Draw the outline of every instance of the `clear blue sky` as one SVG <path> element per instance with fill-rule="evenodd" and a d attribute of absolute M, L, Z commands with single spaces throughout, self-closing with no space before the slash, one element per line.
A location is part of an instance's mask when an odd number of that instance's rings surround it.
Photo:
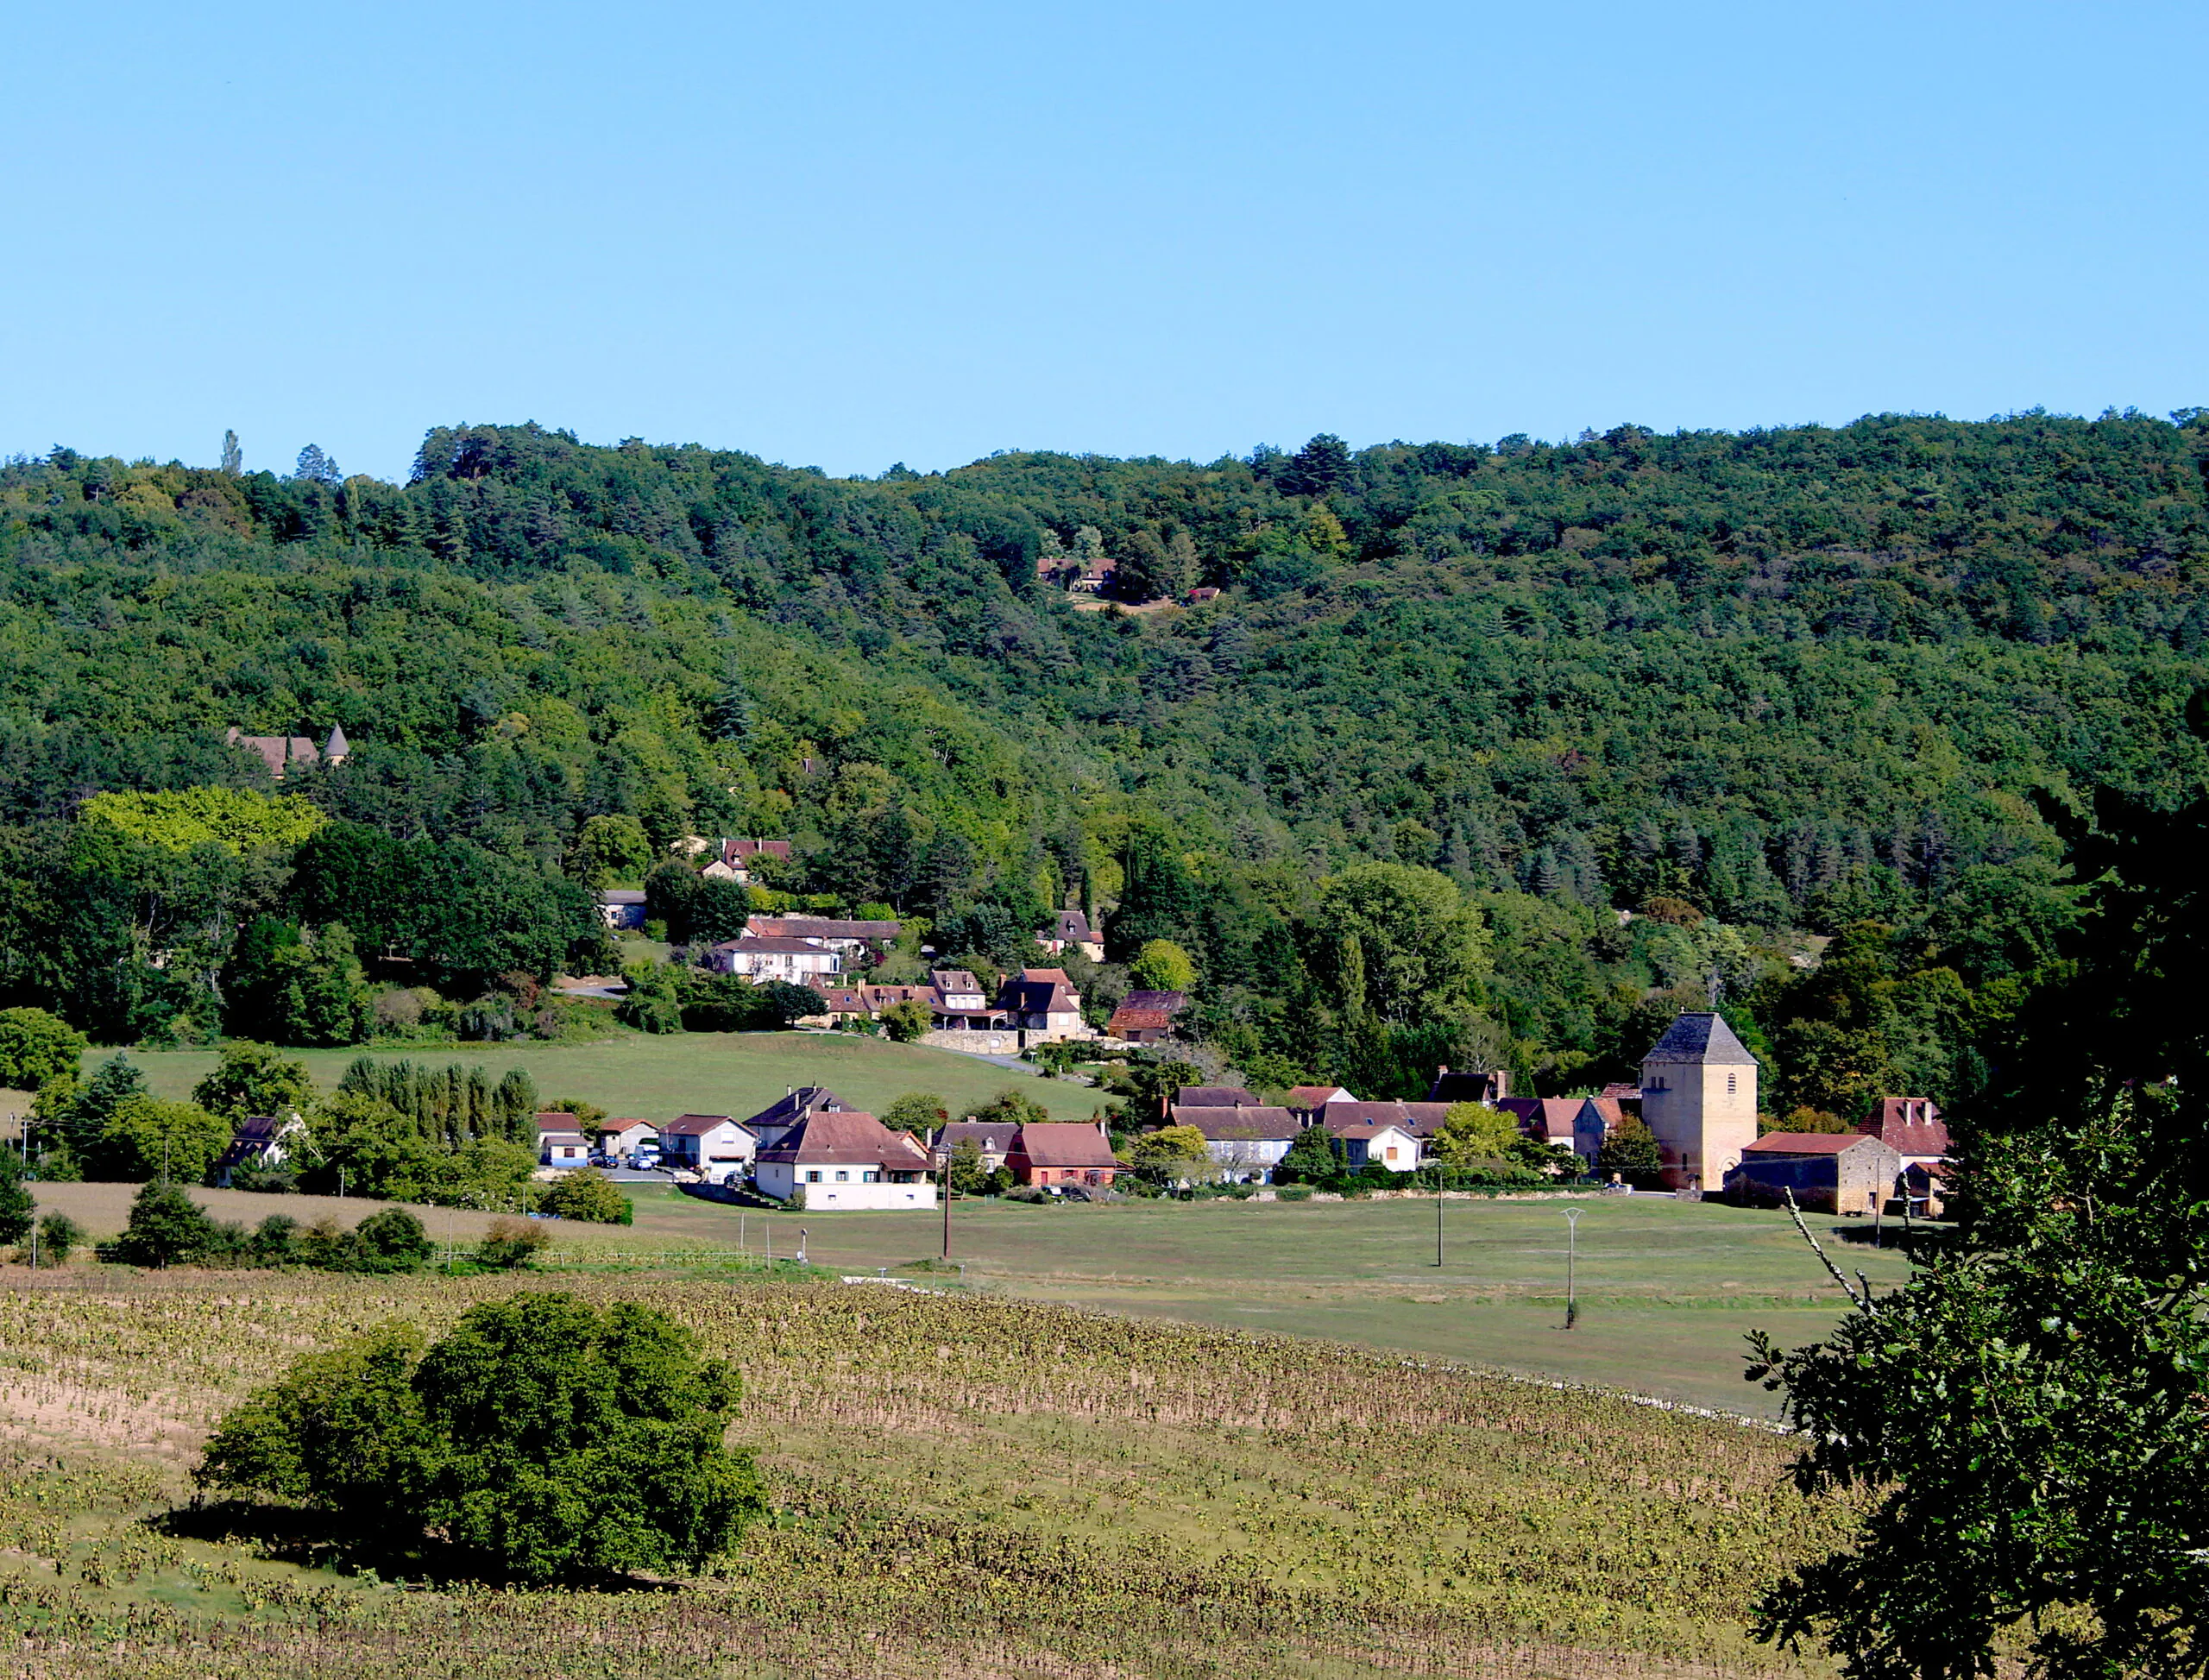
<path fill-rule="evenodd" d="M 0 452 L 73 448 L 212 464 L 226 425 L 242 435 L 248 466 L 282 469 L 312 440 L 351 470 L 400 475 L 431 424 L 535 419 L 598 440 L 697 441 L 845 473 L 947 466 L 1009 447 L 1208 457 L 1334 430 L 1352 441 L 1559 436 L 1629 419 L 1661 429 L 1846 420 L 1866 411 L 2151 410 L 2209 402 L 2209 179 L 2200 136 L 2209 9 L 2193 3 L 1507 4 L 815 4 L 160 6 L 10 7 L 0 83 L 6 247 L 0 269 Z"/>

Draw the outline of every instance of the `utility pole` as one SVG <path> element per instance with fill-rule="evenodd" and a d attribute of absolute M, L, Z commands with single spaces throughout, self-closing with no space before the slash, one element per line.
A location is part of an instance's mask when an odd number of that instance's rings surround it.
<path fill-rule="evenodd" d="M 1435 1265 L 1438 1268 L 1444 1266 L 1444 1230 L 1443 1180 L 1440 1163 L 1437 1161 L 1435 1170 L 1436 1194 L 1435 1198 L 1436 1222 L 1435 1234 L 1436 1248 Z"/>
<path fill-rule="evenodd" d="M 950 1156 L 947 1148 L 944 1154 L 941 1173 L 942 1219 L 941 1258 L 947 1261 L 951 1258 L 951 1200 L 952 1188 L 949 1175 Z"/>
<path fill-rule="evenodd" d="M 1568 1308 L 1565 1328 L 1570 1331 L 1577 1324 L 1577 1224 L 1582 1211 L 1574 1208 L 1564 1211 L 1568 1224 Z"/>

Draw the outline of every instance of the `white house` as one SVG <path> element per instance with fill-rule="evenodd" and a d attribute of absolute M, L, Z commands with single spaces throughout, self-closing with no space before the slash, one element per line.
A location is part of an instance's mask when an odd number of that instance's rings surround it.
<path fill-rule="evenodd" d="M 846 1110 L 821 1110 L 809 1112 L 771 1148 L 760 1149 L 754 1165 L 754 1182 L 763 1193 L 788 1202 L 802 1192 L 804 1211 L 936 1208 L 938 1190 L 929 1177 L 931 1161 L 927 1149 L 909 1134 L 891 1131 L 872 1115 Z"/>
<path fill-rule="evenodd" d="M 702 965 L 711 972 L 745 976 L 758 983 L 781 981 L 802 985 L 838 974 L 843 960 L 837 951 L 796 938 L 747 935 L 711 946 L 705 954 Z"/>
<path fill-rule="evenodd" d="M 758 1154 L 758 1137 L 746 1125 L 727 1116 L 683 1114 L 659 1129 L 658 1136 L 664 1166 L 695 1170 L 709 1181 L 718 1182 L 741 1176 L 745 1167 Z"/>
<path fill-rule="evenodd" d="M 1297 1117 L 1286 1107 L 1268 1105 L 1196 1106 L 1176 1104 L 1170 1109 L 1170 1124 L 1193 1127 L 1205 1136 L 1207 1156 L 1222 1169 L 1223 1176 L 1233 1182 L 1265 1182 L 1303 1128 Z"/>
<path fill-rule="evenodd" d="M 902 925 L 895 920 L 855 920 L 796 915 L 777 916 L 754 915 L 747 919 L 744 933 L 747 938 L 794 939 L 835 951 L 844 957 L 855 960 L 870 955 L 873 950 L 897 941 Z"/>
<path fill-rule="evenodd" d="M 589 1143 L 580 1130 L 555 1130 L 540 1128 L 538 1136 L 540 1166 L 563 1170 L 570 1170 L 588 1165 Z"/>
<path fill-rule="evenodd" d="M 1378 1124 L 1363 1123 L 1327 1126 L 1330 1132 L 1343 1141 L 1347 1164 L 1354 1168 L 1378 1163 L 1394 1172 L 1410 1173 L 1419 1164 L 1420 1147 L 1416 1136 L 1402 1123 L 1389 1123 Z"/>

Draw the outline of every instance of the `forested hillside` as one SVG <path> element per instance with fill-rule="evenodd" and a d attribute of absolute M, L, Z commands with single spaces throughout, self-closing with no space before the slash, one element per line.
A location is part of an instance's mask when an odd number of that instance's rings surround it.
<path fill-rule="evenodd" d="M 1955 1095 L 1974 1079 L 1965 1044 L 2013 998 L 2067 911 L 2052 836 L 2031 802 L 2099 782 L 2168 799 L 2205 768 L 2182 715 L 2209 646 L 2209 424 L 2180 417 L 1871 418 L 1847 427 L 1658 436 L 1628 425 L 1568 444 L 1343 446 L 1333 438 L 1205 465 L 1008 453 L 950 473 L 842 481 L 698 447 L 592 447 L 535 426 L 433 430 L 406 485 L 343 475 L 315 450 L 286 478 L 53 453 L 0 470 L 0 871 L 10 878 L 0 964 L 9 1002 L 50 1002 L 103 1037 L 198 1036 L 231 1028 L 242 932 L 310 949 L 325 922 L 283 848 L 166 847 L 77 815 L 92 792 L 268 784 L 266 769 L 223 732 L 349 735 L 348 762 L 286 783 L 323 813 L 398 840 L 438 892 L 494 908 L 541 878 L 631 877 L 687 833 L 792 838 L 787 891 L 928 916 L 982 960 L 1016 960 L 1016 929 L 1083 896 L 1106 910 L 1114 959 L 1164 936 L 1196 957 L 1205 1035 L 1246 1067 L 1407 1084 L 1420 1062 L 1495 1053 L 1558 1089 L 1619 1068 L 1656 1015 L 1715 988 L 1784 1076 L 1779 1101 L 1835 1108 L 1894 1081 Z M 587 954 L 583 909 L 547 888 L 558 916 L 509 948 L 425 951 L 440 984 L 465 991 Z M 1130 600 L 1220 589 L 1198 606 L 1087 612 L 1037 571 L 1086 544 L 1114 557 Z M 1439 968 L 1390 949 L 1434 878 L 1451 880 L 1478 927 Z M 1803 935 L 1842 935 L 1821 969 L 1802 968 Z M 620 816 L 634 818 L 651 855 L 621 854 Z M 1126 982 L 1116 964 L 1085 979 L 1103 997 Z"/>

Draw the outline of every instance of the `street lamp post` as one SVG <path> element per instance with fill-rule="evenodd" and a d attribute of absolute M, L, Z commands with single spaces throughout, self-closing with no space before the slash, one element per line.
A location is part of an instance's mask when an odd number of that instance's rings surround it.
<path fill-rule="evenodd" d="M 1443 1181 L 1441 1166 L 1438 1161 L 1435 1167 L 1436 1196 L 1435 1199 L 1436 1218 L 1435 1236 L 1436 1247 L 1435 1265 L 1438 1268 L 1444 1266 L 1444 1229 Z"/>
<path fill-rule="evenodd" d="M 1574 1208 L 1564 1211 L 1568 1224 L 1568 1312 L 1564 1327 L 1569 1331 L 1577 1324 L 1577 1224 L 1582 1211 Z"/>

